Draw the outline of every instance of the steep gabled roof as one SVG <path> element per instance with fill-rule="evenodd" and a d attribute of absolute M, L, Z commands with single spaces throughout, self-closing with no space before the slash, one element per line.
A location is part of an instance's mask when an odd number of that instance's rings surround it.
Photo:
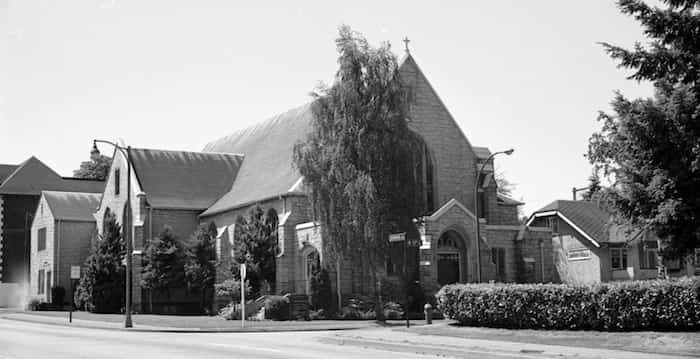
<path fill-rule="evenodd" d="M 2 184 L 4 180 L 8 177 L 19 167 L 18 165 L 0 164 L 0 185 Z"/>
<path fill-rule="evenodd" d="M 486 147 L 475 146 L 471 146 L 475 154 L 479 160 L 486 160 L 491 155 L 491 151 Z"/>
<path fill-rule="evenodd" d="M 240 155 L 221 153 L 210 153 L 145 149 L 134 148 L 130 150 L 134 171 L 150 205 L 157 208 L 204 210 L 210 206 L 229 190 L 236 177 L 244 157 Z"/>
<path fill-rule="evenodd" d="M 611 219 L 610 214 L 606 212 L 595 203 L 587 201 L 557 200 L 541 208 L 533 213 L 528 221 L 528 226 L 535 218 L 547 216 L 557 215 L 563 219 L 575 229 L 598 246 L 602 243 L 609 242 L 610 237 L 608 225 Z"/>
<path fill-rule="evenodd" d="M 256 125 L 239 131 L 205 145 L 204 152 L 242 153 L 245 158 L 232 188 L 201 215 L 205 216 L 214 214 L 258 201 L 298 191 L 300 175 L 293 163 L 293 148 L 296 143 L 304 140 L 311 131 L 311 123 L 313 118 L 312 103 L 310 103 L 276 116 Z"/>
<path fill-rule="evenodd" d="M 516 206 L 523 205 L 524 203 L 502 194 L 498 193 L 497 194 L 497 200 L 499 204 L 503 205 L 512 206 Z"/>
<path fill-rule="evenodd" d="M 42 195 L 46 201 L 53 215 L 54 219 L 59 220 L 81 221 L 94 222 L 95 220 L 93 214 L 99 205 L 101 194 L 97 193 L 65 192 L 51 191 L 42 191 Z"/>
<path fill-rule="evenodd" d="M 70 178 L 63 178 L 45 164 L 33 156 L 21 164 L 8 176 L 5 179 L 0 186 L 0 194 L 25 195 L 40 195 L 43 190 L 99 193 L 103 191 L 104 185 L 104 181 L 99 181 Z"/>

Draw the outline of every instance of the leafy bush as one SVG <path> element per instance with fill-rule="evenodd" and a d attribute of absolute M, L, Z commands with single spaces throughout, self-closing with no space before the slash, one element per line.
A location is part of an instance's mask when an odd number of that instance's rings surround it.
<path fill-rule="evenodd" d="M 229 303 L 228 305 L 224 307 L 220 310 L 218 315 L 222 317 L 227 320 L 237 320 L 241 318 L 240 315 L 241 311 L 239 305 L 233 303 Z"/>
<path fill-rule="evenodd" d="M 236 302 L 241 300 L 241 294 L 240 281 L 235 279 L 228 279 L 223 282 L 215 285 L 215 289 L 217 297 L 228 297 L 231 301 Z M 251 298 L 251 289 L 250 282 L 246 280 L 245 294 L 246 298 Z"/>
<path fill-rule="evenodd" d="M 265 300 L 265 311 L 266 319 L 279 320 L 289 320 L 290 316 L 290 306 L 289 299 L 285 296 L 268 296 Z"/>
<path fill-rule="evenodd" d="M 445 316 L 457 320 L 463 325 L 482 326 L 506 328 L 602 330 L 612 331 L 625 330 L 700 330 L 700 277 L 679 279 L 604 283 L 595 285 L 519 284 L 462 284 L 445 286 L 436 295 L 438 308 Z"/>
<path fill-rule="evenodd" d="M 55 286 L 51 288 L 51 299 L 52 297 L 51 303 L 55 305 L 56 306 L 62 306 L 64 302 L 66 291 L 64 287 L 60 286 Z"/>
<path fill-rule="evenodd" d="M 39 306 L 41 303 L 41 302 L 40 298 L 34 297 L 33 298 L 32 297 L 27 305 L 28 307 L 27 309 L 31 311 L 35 311 L 38 310 Z"/>
<path fill-rule="evenodd" d="M 402 319 L 404 315 L 404 311 L 402 305 L 399 304 L 395 302 L 388 302 L 384 304 L 384 316 L 386 319 L 393 320 Z"/>
<path fill-rule="evenodd" d="M 324 309 L 320 309 L 318 310 L 313 310 L 309 311 L 309 319 L 312 320 L 321 320 L 328 319 L 328 315 Z"/>

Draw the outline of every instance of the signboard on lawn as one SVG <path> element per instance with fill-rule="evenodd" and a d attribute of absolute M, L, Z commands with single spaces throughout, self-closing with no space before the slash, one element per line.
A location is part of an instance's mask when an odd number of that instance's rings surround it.
<path fill-rule="evenodd" d="M 71 266 L 70 269 L 70 279 L 80 279 L 81 273 L 81 267 L 79 266 Z"/>
<path fill-rule="evenodd" d="M 389 242 L 400 242 L 405 240 L 406 233 L 404 232 L 400 233 L 390 234 L 389 237 Z"/>

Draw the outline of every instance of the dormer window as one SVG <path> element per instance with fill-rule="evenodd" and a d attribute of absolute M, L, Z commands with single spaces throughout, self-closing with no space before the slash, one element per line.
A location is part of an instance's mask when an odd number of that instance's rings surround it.
<path fill-rule="evenodd" d="M 115 195 L 119 195 L 120 193 L 120 171 L 119 169 L 115 169 L 114 176 L 114 189 Z"/>

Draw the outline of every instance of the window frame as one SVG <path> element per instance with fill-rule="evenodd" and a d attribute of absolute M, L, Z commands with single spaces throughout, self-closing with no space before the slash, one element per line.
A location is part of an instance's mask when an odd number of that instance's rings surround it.
<path fill-rule="evenodd" d="M 621 247 L 617 248 L 610 248 L 610 264 L 612 270 L 627 270 L 628 266 L 628 253 L 627 248 Z M 619 266 L 615 267 L 614 261 L 615 259 L 619 260 Z"/>
<path fill-rule="evenodd" d="M 46 282 L 45 284 L 45 272 L 42 268 L 38 271 L 37 286 L 37 294 L 40 295 L 44 294 Z"/>
<path fill-rule="evenodd" d="M 46 237 L 47 239 L 46 231 L 47 233 L 46 227 L 42 227 L 37 230 L 37 252 L 43 251 L 46 250 L 47 244 Z"/>
<path fill-rule="evenodd" d="M 116 168 L 114 172 L 114 193 L 115 195 L 119 195 L 120 193 L 120 169 L 118 168 Z"/>
<path fill-rule="evenodd" d="M 506 273 L 506 247 L 491 247 L 491 262 L 495 265 L 496 271 L 495 273 L 498 280 L 505 281 Z"/>
<path fill-rule="evenodd" d="M 658 268 L 658 248 L 652 247 L 647 244 L 643 242 L 642 245 L 642 256 L 640 259 L 640 269 L 654 269 Z M 650 263 L 650 255 L 654 255 L 654 264 L 653 267 Z"/>

